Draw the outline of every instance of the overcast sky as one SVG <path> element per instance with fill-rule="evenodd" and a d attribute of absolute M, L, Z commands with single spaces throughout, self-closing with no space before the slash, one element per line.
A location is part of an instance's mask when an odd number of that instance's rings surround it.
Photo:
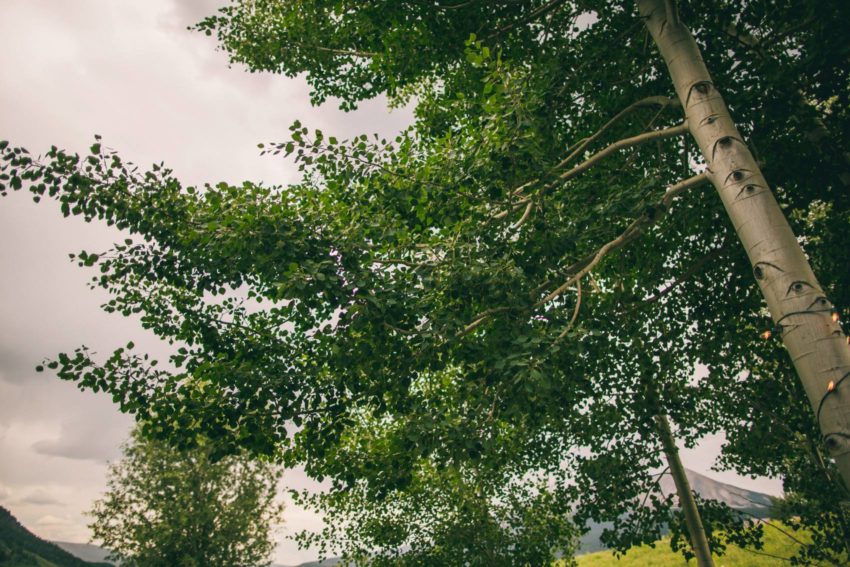
<path fill-rule="evenodd" d="M 395 133 L 412 119 L 408 110 L 389 112 L 383 100 L 365 104 L 355 113 L 341 113 L 333 103 L 312 109 L 304 80 L 247 73 L 239 67 L 230 68 L 212 39 L 185 28 L 213 10 L 225 0 L 0 0 L 0 137 L 39 154 L 52 144 L 82 153 L 99 133 L 105 144 L 141 166 L 164 160 L 185 183 L 251 180 L 283 185 L 298 178 L 293 164 L 258 154 L 257 143 L 285 139 L 294 119 L 342 138 L 365 132 Z M 148 352 L 163 352 L 163 347 L 131 320 L 99 311 L 104 295 L 86 287 L 90 274 L 68 261 L 68 252 L 103 250 L 124 236 L 103 225 L 62 218 L 54 202 L 33 203 L 26 193 L 0 198 L 0 500 L 27 528 L 48 539 L 85 542 L 91 537 L 83 513 L 105 489 L 106 461 L 116 459 L 131 425 L 106 396 L 82 392 L 48 373 L 36 374 L 33 369 L 45 357 L 83 345 L 107 353 L 131 339 Z M 744 479 L 732 474 L 709 471 L 722 439 L 717 436 L 682 455 L 688 467 L 723 481 L 775 494 L 779 492 L 778 480 Z M 315 551 L 299 551 L 285 536 L 302 527 L 319 526 L 321 520 L 291 506 L 286 510 L 276 561 L 291 564 L 314 559 Z M 292 470 L 284 481 L 293 488 L 307 485 L 302 473 Z"/>

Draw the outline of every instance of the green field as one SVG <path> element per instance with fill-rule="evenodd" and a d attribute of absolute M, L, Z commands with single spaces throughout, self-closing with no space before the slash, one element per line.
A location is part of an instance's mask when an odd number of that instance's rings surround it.
<path fill-rule="evenodd" d="M 787 559 L 796 553 L 799 544 L 769 525 L 765 529 L 765 547 L 757 551 L 743 549 L 730 545 L 722 557 L 715 557 L 716 567 L 766 567 L 780 565 L 790 565 Z M 695 559 L 687 564 L 681 554 L 671 551 L 668 539 L 658 542 L 655 548 L 644 546 L 630 550 L 627 554 L 618 558 L 609 551 L 605 551 L 584 555 L 577 558 L 579 567 L 641 567 L 645 566 L 660 567 L 696 567 Z M 796 538 L 801 539 L 799 534 L 793 534 Z"/>

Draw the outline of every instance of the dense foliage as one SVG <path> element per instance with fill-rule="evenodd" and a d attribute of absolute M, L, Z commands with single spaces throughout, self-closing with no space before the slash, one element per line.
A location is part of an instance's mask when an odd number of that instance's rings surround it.
<path fill-rule="evenodd" d="M 288 139 L 263 150 L 293 157 L 305 173 L 302 183 L 290 187 L 232 186 L 183 187 L 165 167 L 142 173 L 96 141 L 89 156 L 70 155 L 55 148 L 36 161 L 21 150 L 3 146 L 4 184 L 59 199 L 63 212 L 106 221 L 139 236 L 103 253 L 77 255 L 80 264 L 99 268 L 92 282 L 113 294 L 105 310 L 131 314 L 177 348 L 167 368 L 121 347 L 104 362 L 83 349 L 50 362 L 62 378 L 111 393 L 124 410 L 139 414 L 151 432 L 192 446 L 198 436 L 211 436 L 222 453 L 240 446 L 304 465 L 310 475 L 332 481 L 329 494 L 302 497 L 335 518 L 320 540 L 339 543 L 353 556 L 417 559 L 442 552 L 443 534 L 462 525 L 476 535 L 534 539 L 533 547 L 486 548 L 520 563 L 552 553 L 570 537 L 556 517 L 571 508 L 577 520 L 614 521 L 606 541 L 619 549 L 656 540 L 663 524 L 680 522 L 675 511 L 652 491 L 662 464 L 654 417 L 666 414 L 685 445 L 722 429 L 730 438 L 722 462 L 744 473 L 782 475 L 808 505 L 799 507 L 801 522 L 826 534 L 810 553 L 834 557 L 850 540 L 842 531 L 846 493 L 822 457 L 816 425 L 784 352 L 757 337 L 768 319 L 745 256 L 715 194 L 699 185 L 673 195 L 665 189 L 700 170 L 702 162 L 683 137 L 671 84 L 630 1 L 273 1 L 233 3 L 198 26 L 248 69 L 306 75 L 316 102 L 337 96 L 345 108 L 384 92 L 396 103 L 416 101 L 416 125 L 392 141 L 363 137 L 343 141 L 295 123 Z M 850 7 L 845 2 L 693 1 L 680 6 L 715 78 L 836 305 L 850 305 L 846 237 L 850 223 L 848 42 Z M 650 142 L 614 147 L 606 159 L 582 162 L 615 140 L 653 131 Z M 497 505 L 516 500 L 528 512 L 515 517 Z M 731 516 L 721 509 L 715 516 L 728 528 Z"/>
<path fill-rule="evenodd" d="M 178 451 L 162 443 L 144 439 L 137 431 L 124 448 L 122 460 L 110 465 L 107 493 L 94 504 L 91 514 L 93 536 L 111 551 L 110 558 L 121 560 L 124 566 L 155 567 L 251 567 L 268 564 L 274 545 L 272 537 L 273 524 L 279 519 L 281 508 L 275 501 L 279 474 L 274 466 L 254 460 L 245 455 L 233 455 L 220 460 L 211 460 L 209 446 L 202 445 L 190 451 Z"/>

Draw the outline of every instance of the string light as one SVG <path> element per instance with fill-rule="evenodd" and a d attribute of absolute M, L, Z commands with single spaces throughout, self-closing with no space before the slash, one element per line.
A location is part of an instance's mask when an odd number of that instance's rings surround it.
<path fill-rule="evenodd" d="M 772 338 L 772 337 L 781 335 L 785 327 L 785 326 L 780 323 L 787 318 L 795 315 L 799 315 L 821 313 L 828 311 L 831 315 L 832 321 L 837 323 L 840 319 L 840 311 L 833 305 L 830 309 L 825 309 L 811 310 L 788 312 L 779 319 L 774 327 L 770 329 L 762 331 L 759 335 L 761 339 L 768 340 Z M 850 344 L 850 335 L 847 338 L 847 343 Z M 827 300 L 823 298 L 821 300 L 824 304 Z"/>
<path fill-rule="evenodd" d="M 777 325 L 772 328 L 764 331 L 759 335 L 763 340 L 768 340 L 775 336 L 780 336 L 784 330 L 784 325 Z"/>
<path fill-rule="evenodd" d="M 816 419 L 819 425 L 820 423 L 820 418 L 822 410 L 826 401 L 829 396 L 835 394 L 839 386 L 850 376 L 850 372 L 847 372 L 839 378 L 837 382 L 831 380 L 827 385 L 826 391 L 820 401 L 816 414 Z"/>

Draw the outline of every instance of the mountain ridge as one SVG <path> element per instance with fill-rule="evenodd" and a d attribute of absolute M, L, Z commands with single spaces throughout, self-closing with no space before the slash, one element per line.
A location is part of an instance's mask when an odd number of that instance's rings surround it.
<path fill-rule="evenodd" d="M 38 537 L 22 525 L 9 510 L 0 505 L 0 565 L 7 567 L 91 567 L 95 565 L 105 567 L 109 565 L 105 563 L 91 563 L 75 556 L 53 543 Z"/>

